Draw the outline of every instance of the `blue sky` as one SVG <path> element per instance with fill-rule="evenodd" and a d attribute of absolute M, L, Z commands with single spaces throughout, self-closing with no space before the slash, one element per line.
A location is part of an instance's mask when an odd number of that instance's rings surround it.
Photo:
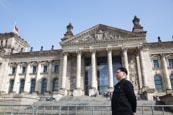
<path fill-rule="evenodd" d="M 55 49 L 59 49 L 62 47 L 58 44 L 66 31 L 66 27 L 69 22 L 71 22 L 74 28 L 72 33 L 76 34 L 94 26 L 98 24 L 102 24 L 126 30 L 131 31 L 133 26 L 132 20 L 135 15 L 140 18 L 140 22 L 144 29 L 147 33 L 147 42 L 156 42 L 159 35 L 163 41 L 172 41 L 173 31 L 173 0 L 84 0 L 24 0 L 0 0 L 0 33 L 10 32 L 13 31 L 15 21 L 19 31 L 19 35 L 23 38 L 32 46 L 34 51 L 40 50 L 40 47 L 43 46 L 45 51 L 51 49 L 51 45 L 55 45 Z"/>

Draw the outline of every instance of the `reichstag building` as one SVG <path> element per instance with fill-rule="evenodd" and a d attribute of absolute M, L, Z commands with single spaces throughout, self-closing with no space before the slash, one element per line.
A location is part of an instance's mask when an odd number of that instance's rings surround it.
<path fill-rule="evenodd" d="M 72 31 L 73 27 L 71 23 L 67 26 L 67 30 L 60 42 L 61 49 L 54 49 L 54 46 L 49 50 L 44 51 L 42 46 L 40 51 L 33 51 L 31 46 L 29 50 L 29 45 L 26 41 L 16 34 L 12 32 L 8 33 L 0 33 L 0 93 L 7 96 L 14 95 L 19 95 L 38 96 L 43 95 L 64 96 L 68 95 L 77 96 L 87 95 L 90 96 L 96 93 L 101 95 L 105 92 L 112 91 L 114 86 L 117 82 L 115 75 L 117 67 L 123 66 L 127 68 L 129 72 L 127 78 L 133 84 L 136 95 L 144 95 L 148 100 L 152 100 L 154 96 L 161 96 L 173 92 L 173 41 L 168 41 L 162 42 L 159 36 L 157 42 L 148 43 L 146 37 L 146 33 L 140 23 L 140 19 L 135 16 L 133 20 L 132 19 L 133 25 L 132 31 L 123 30 L 121 29 L 100 24 L 97 25 L 74 35 Z"/>

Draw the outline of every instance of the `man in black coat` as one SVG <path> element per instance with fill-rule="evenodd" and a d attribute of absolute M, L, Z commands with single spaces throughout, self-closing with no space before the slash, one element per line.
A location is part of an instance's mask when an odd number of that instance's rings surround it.
<path fill-rule="evenodd" d="M 122 67 L 121 67 L 119 68 L 118 68 L 116 73 L 116 77 L 118 81 L 118 82 L 114 87 L 114 91 L 112 97 L 111 103 L 112 109 L 112 115 L 135 115 L 136 111 L 137 102 L 136 97 L 134 93 L 133 85 L 132 85 L 130 81 L 126 80 L 126 77 L 128 73 L 126 68 Z"/>

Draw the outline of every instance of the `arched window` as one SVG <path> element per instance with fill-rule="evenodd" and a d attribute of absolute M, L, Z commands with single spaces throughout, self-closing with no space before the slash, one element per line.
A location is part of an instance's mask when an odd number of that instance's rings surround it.
<path fill-rule="evenodd" d="M 159 92 L 163 92 L 163 88 L 161 76 L 157 75 L 155 75 L 154 78 L 155 86 L 157 91 Z"/>
<path fill-rule="evenodd" d="M 173 74 L 170 75 L 170 80 L 172 89 L 173 91 Z"/>
<path fill-rule="evenodd" d="M 24 91 L 24 89 L 25 81 L 26 80 L 22 79 L 20 81 L 20 86 L 19 93 L 25 92 Z"/>
<path fill-rule="evenodd" d="M 46 92 L 47 88 L 47 80 L 48 79 L 44 78 L 42 80 L 41 90 L 41 94 L 45 94 L 43 93 Z"/>
<path fill-rule="evenodd" d="M 31 83 L 30 92 L 31 93 L 35 92 L 35 88 L 36 80 L 35 79 L 31 79 Z"/>
<path fill-rule="evenodd" d="M 9 88 L 9 93 L 12 93 L 13 92 L 14 80 L 15 79 L 11 79 L 10 81 Z"/>
<path fill-rule="evenodd" d="M 53 87 L 52 91 L 55 92 L 53 91 L 58 91 L 59 87 L 58 80 L 58 78 L 54 78 L 53 81 Z"/>

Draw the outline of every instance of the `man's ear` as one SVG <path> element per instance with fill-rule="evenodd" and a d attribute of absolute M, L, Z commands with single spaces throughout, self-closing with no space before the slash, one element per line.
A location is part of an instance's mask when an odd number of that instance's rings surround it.
<path fill-rule="evenodd" d="M 124 74 L 122 75 L 127 76 L 125 72 L 122 73 Z"/>

